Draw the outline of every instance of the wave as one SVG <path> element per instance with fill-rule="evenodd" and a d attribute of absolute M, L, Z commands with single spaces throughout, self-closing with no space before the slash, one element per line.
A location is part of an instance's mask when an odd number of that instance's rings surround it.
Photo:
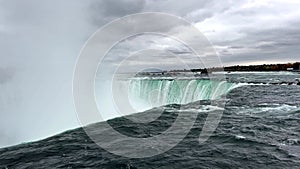
<path fill-rule="evenodd" d="M 282 104 L 269 104 L 263 103 L 265 104 L 260 104 L 254 107 L 250 107 L 244 108 L 246 107 L 241 107 L 241 108 L 239 112 L 241 114 L 259 114 L 264 113 L 262 114 L 268 113 L 268 115 L 273 114 L 286 114 L 293 113 L 293 111 L 298 110 L 298 107 L 294 105 Z"/>
<path fill-rule="evenodd" d="M 269 112 L 267 111 L 276 112 L 287 112 L 297 109 L 297 106 L 293 106 L 285 104 L 276 104 L 270 105 L 262 104 L 257 106 L 260 106 L 257 109 L 258 112 Z"/>

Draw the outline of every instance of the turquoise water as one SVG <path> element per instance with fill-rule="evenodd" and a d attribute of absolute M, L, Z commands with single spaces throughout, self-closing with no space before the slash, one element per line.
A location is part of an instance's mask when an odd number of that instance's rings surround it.
<path fill-rule="evenodd" d="M 148 108 L 158 106 L 170 104 L 185 104 L 199 100 L 212 100 L 219 99 L 230 91 L 239 85 L 236 83 L 231 83 L 224 81 L 211 80 L 201 79 L 173 80 L 163 79 L 131 79 L 129 86 L 129 95 L 131 103 L 134 104 L 141 103 Z"/>

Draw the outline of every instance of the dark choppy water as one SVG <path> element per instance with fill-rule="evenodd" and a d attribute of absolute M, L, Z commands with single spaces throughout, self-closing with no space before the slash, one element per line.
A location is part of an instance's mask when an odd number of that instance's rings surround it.
<path fill-rule="evenodd" d="M 149 137 L 160 133 L 170 127 L 176 118 L 178 113 L 178 109 L 189 111 L 192 113 L 198 113 L 198 117 L 194 126 L 185 139 L 172 149 L 160 155 L 148 158 L 136 159 L 131 159 L 114 155 L 98 147 L 85 133 L 82 128 L 66 132 L 38 142 L 29 143 L 2 149 L 0 149 L 0 168 L 148 168 L 268 168 L 300 168 L 300 86 L 294 85 L 279 85 L 283 82 L 291 82 L 298 78 L 299 74 L 258 74 L 248 73 L 238 74 L 234 73 L 227 75 L 229 81 L 256 84 L 254 85 L 246 85 L 233 89 L 227 96 L 226 106 L 221 120 L 218 127 L 211 138 L 203 144 L 199 145 L 198 138 L 208 112 L 203 110 L 201 106 L 209 104 L 210 101 L 198 101 L 184 105 L 177 105 L 175 104 L 166 106 L 163 114 L 154 122 L 144 125 L 132 123 L 124 118 L 118 118 L 108 121 L 118 132 L 134 137 Z M 143 113 L 131 116 L 146 116 L 152 113 L 156 113 L 158 109 L 153 109 Z M 93 125 L 100 127 L 101 123 Z"/>

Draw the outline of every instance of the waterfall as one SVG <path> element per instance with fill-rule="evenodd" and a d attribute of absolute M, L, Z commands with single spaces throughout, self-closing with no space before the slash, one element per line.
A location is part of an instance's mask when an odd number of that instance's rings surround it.
<path fill-rule="evenodd" d="M 164 105 L 171 104 L 184 104 L 199 100 L 203 100 L 218 99 L 223 95 L 228 93 L 232 89 L 239 85 L 235 83 L 230 83 L 226 81 L 222 81 L 202 79 L 189 79 L 185 80 L 181 79 L 176 80 L 160 79 L 131 79 L 129 83 L 129 96 L 131 104 L 136 107 L 144 107 L 145 109 Z"/>

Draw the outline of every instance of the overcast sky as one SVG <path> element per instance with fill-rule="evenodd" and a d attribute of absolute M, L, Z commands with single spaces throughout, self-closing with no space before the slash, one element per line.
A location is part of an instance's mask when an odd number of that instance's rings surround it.
<path fill-rule="evenodd" d="M 274 0 L 217 0 L 187 0 L 183 1 L 165 0 L 83 0 L 25 0 L 0 0 L 0 131 L 0 147 L 41 138 L 78 126 L 72 98 L 72 76 L 76 59 L 80 50 L 88 38 L 100 27 L 117 18 L 134 13 L 145 12 L 163 12 L 183 17 L 193 24 L 212 42 L 224 65 L 245 64 L 276 63 L 295 61 L 300 61 L 300 9 L 300 1 Z M 147 42 L 158 46 L 163 42 L 154 38 Z M 119 49 L 122 54 L 122 49 L 130 50 L 129 46 L 142 39 L 136 39 L 129 45 Z M 112 55 L 110 62 L 118 58 Z M 173 46 L 167 46 L 168 50 Z M 174 47 L 171 51 L 177 51 Z"/>

